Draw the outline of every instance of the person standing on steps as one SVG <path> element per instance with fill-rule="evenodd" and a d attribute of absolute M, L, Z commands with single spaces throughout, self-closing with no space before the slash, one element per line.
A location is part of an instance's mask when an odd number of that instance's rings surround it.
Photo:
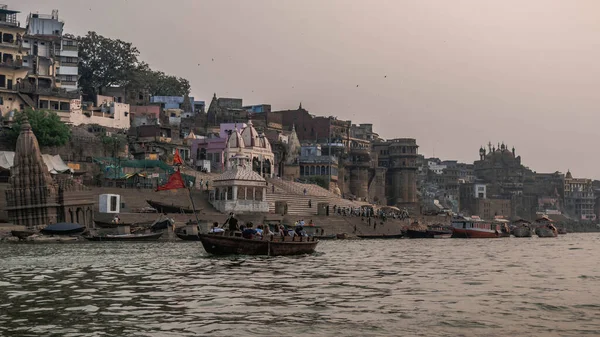
<path fill-rule="evenodd" d="M 312 203 L 310 198 L 308 201 L 308 207 L 311 208 L 312 208 Z"/>
<path fill-rule="evenodd" d="M 307 190 L 305 188 L 303 191 L 304 196 L 308 195 L 307 194 Z"/>

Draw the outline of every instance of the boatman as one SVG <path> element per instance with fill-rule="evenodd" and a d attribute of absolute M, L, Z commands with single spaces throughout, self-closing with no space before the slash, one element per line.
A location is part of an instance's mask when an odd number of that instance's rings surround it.
<path fill-rule="evenodd" d="M 235 217 L 233 212 L 231 212 L 228 221 L 229 227 L 229 231 L 234 232 L 238 230 L 238 221 Z"/>

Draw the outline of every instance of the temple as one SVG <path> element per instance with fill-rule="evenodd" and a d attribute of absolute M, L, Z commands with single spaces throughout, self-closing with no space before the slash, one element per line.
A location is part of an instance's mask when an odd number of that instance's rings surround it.
<path fill-rule="evenodd" d="M 36 138 L 26 117 L 24 117 L 21 127 L 21 131 L 17 141 L 14 160 L 9 181 L 9 187 L 6 191 L 6 198 L 9 221 L 17 225 L 21 225 L 31 228 L 36 228 L 59 222 L 74 222 L 87 226 L 92 225 L 93 217 L 94 201 L 91 193 L 82 185 L 72 180 L 69 175 L 63 179 L 53 179 L 44 161 Z"/>

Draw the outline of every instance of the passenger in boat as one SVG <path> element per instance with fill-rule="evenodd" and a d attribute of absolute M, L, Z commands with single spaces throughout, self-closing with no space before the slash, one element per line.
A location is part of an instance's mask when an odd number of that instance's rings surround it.
<path fill-rule="evenodd" d="M 116 215 L 115 216 L 112 221 L 113 223 L 118 224 L 120 223 L 120 218 L 118 214 Z"/>
<path fill-rule="evenodd" d="M 263 225 L 263 236 L 267 236 L 275 234 L 270 230 L 270 226 L 268 225 Z"/>
<path fill-rule="evenodd" d="M 253 239 L 256 234 L 257 236 L 257 230 L 252 228 L 253 226 L 253 225 L 250 221 L 247 225 L 247 229 L 246 227 L 242 232 L 242 237 L 246 238 L 247 239 Z"/>
<path fill-rule="evenodd" d="M 286 236 L 285 227 L 284 229 L 283 225 L 279 225 L 278 228 L 279 234 L 282 238 Z"/>
<path fill-rule="evenodd" d="M 258 235 L 262 236 L 264 231 L 263 230 L 263 225 L 258 225 L 256 230 L 257 234 Z"/>
<path fill-rule="evenodd" d="M 210 233 L 220 233 L 224 232 L 224 229 L 220 228 L 218 222 L 214 222 L 213 225 L 213 226 L 210 231 Z"/>

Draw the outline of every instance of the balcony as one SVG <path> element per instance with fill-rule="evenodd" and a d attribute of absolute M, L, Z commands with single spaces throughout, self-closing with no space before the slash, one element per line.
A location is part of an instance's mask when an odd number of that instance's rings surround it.
<path fill-rule="evenodd" d="M 63 50 L 66 51 L 78 51 L 78 46 L 76 45 L 70 45 L 64 44 L 63 46 Z"/>
<path fill-rule="evenodd" d="M 17 90 L 22 93 L 58 97 L 72 99 L 76 99 L 80 97 L 79 92 L 69 92 L 64 89 L 53 87 L 55 88 L 39 87 L 27 82 L 23 82 L 16 86 Z"/>
<path fill-rule="evenodd" d="M 0 62 L 0 67 L 6 67 L 15 69 L 22 68 L 28 68 L 28 66 L 23 64 L 23 60 L 22 59 L 12 60 L 14 59 L 9 59 L 3 62 Z"/>

